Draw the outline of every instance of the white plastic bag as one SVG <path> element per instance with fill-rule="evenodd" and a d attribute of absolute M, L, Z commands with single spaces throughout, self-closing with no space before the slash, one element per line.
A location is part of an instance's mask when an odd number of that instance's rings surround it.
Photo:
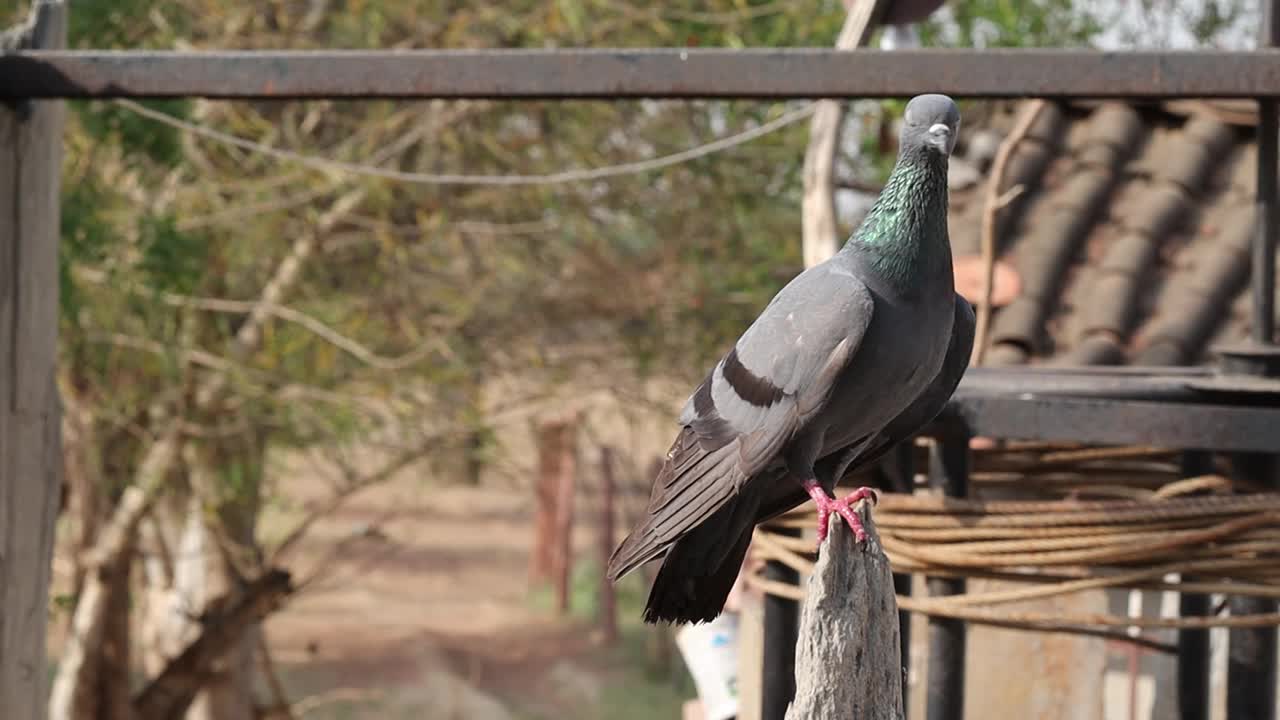
<path fill-rule="evenodd" d="M 676 643 L 693 678 L 707 720 L 728 720 L 737 716 L 739 707 L 737 682 L 738 660 L 738 614 L 733 612 L 725 612 L 710 623 L 685 625 L 676 635 Z"/>

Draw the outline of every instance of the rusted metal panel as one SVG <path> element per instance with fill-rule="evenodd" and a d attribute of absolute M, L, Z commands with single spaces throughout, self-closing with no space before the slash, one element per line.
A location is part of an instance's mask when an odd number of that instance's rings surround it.
<path fill-rule="evenodd" d="M 27 51 L 0 56 L 0 98 L 208 97 L 225 98 L 469 98 L 540 99 L 903 97 L 942 90 L 958 97 L 1219 98 L 1261 97 L 1280 98 L 1280 51 L 1155 51 L 1111 52 L 1045 49 L 844 51 L 813 48 L 762 49 L 632 49 L 344 51 Z"/>
<path fill-rule="evenodd" d="M 1154 401 L 1118 400 L 1064 396 L 978 396 L 966 394 L 956 397 L 955 406 L 976 435 L 1011 439 L 1065 441 L 1111 445 L 1139 444 L 1181 449 L 1209 448 L 1221 451 L 1244 452 L 1271 452 L 1280 442 L 1280 408 L 1196 404 Z"/>

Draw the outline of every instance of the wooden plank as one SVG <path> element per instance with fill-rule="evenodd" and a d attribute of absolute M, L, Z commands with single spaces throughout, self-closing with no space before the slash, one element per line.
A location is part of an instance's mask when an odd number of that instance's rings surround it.
<path fill-rule="evenodd" d="M 45 643 L 53 538 L 61 476 L 60 415 L 55 382 L 58 276 L 57 269 L 62 131 L 65 109 L 61 101 L 18 102 L 0 109 L 0 697 L 4 698 L 5 716 L 37 718 L 45 715 L 47 692 L 47 661 Z M 4 34 L 0 44 L 10 47 L 55 49 L 65 47 L 66 5 L 62 0 L 39 0 L 25 25 Z"/>
<path fill-rule="evenodd" d="M 819 559 L 809 579 L 801 611 L 799 643 L 796 652 L 796 697 L 786 714 L 787 720 L 903 720 L 903 672 L 900 662 L 899 622 L 891 569 L 864 501 L 857 509 L 869 536 L 865 543 L 858 543 L 838 515 L 831 515 L 829 536 L 821 547 Z"/>

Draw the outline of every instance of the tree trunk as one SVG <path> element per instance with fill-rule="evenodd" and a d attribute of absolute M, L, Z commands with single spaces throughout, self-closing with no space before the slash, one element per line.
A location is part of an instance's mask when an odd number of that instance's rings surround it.
<path fill-rule="evenodd" d="M 206 683 L 208 674 L 218 658 L 226 656 L 232 647 L 279 605 L 292 590 L 290 574 L 277 569 L 272 569 L 243 587 L 234 599 L 226 596 L 215 598 L 199 620 L 199 630 L 195 637 L 173 661 L 139 693 L 134 702 L 134 712 L 139 720 L 169 720 L 185 715 L 196 695 Z"/>
<path fill-rule="evenodd" d="M 52 694 L 55 720 L 79 720 L 87 716 L 74 714 L 83 697 L 94 692 L 94 668 L 91 659 L 100 655 L 108 618 L 114 607 L 110 577 L 116 567 L 126 567 L 137 530 L 171 482 L 185 444 L 180 417 L 158 422 L 159 434 L 142 451 L 132 481 L 124 490 L 85 561 L 89 568 Z M 320 237 L 363 200 L 365 191 L 358 188 L 339 197 L 317 223 L 315 231 L 299 237 L 262 290 L 257 305 L 237 331 L 231 351 L 234 356 L 245 356 L 258 347 L 269 311 L 292 287 Z M 168 613 L 168 620 L 159 623 L 154 617 L 145 623 L 142 635 L 144 664 L 150 674 L 169 671 L 167 660 L 183 646 L 178 633 L 156 632 L 155 627 L 183 628 L 189 621 L 191 606 L 174 606 L 169 585 L 176 572 L 155 556 L 147 561 L 147 607 L 149 612 Z M 203 415 L 214 411 L 224 398 L 230 381 L 224 372 L 208 375 L 197 387 L 195 410 Z M 161 513 L 151 513 L 149 527 L 158 550 L 167 546 Z M 41 630 L 31 642 L 39 641 L 40 658 L 44 658 L 44 622 L 28 624 Z M 18 656 L 0 647 L 0 681 L 6 677 L 3 663 Z M 5 415 L 0 405 L 0 442 L 5 441 Z M 8 336 L 4 314 L 0 312 L 0 341 Z M 196 543 L 202 536 L 189 526 L 187 542 Z M 47 595 L 48 558 L 40 588 Z M 18 556 L 28 563 L 38 558 L 34 552 Z M 0 685 L 0 697 L 18 697 Z M 39 503 L 23 498 L 24 506 L 39 507 Z M 0 567 L 0 573 L 18 566 L 14 563 Z M 22 713 L 22 717 L 40 717 L 45 713 Z M 40 576 L 32 574 L 21 577 L 24 583 Z M 40 446 L 28 438 L 23 448 Z M 0 203 L 13 195 L 0 193 Z M 4 206 L 0 204 L 0 223 L 4 217 Z M 35 681 L 43 685 L 43 671 Z M 41 601 L 41 618 L 47 601 Z M 44 692 L 39 692 L 39 702 L 43 704 Z M 0 362 L 11 355 L 0 353 Z M 0 613 L 11 606 L 0 604 Z M 0 246 L 7 238 L 0 233 Z M 22 516 L 29 521 L 35 513 Z M 13 476 L 5 473 L 0 481 Z M 48 327 L 57 327 L 51 319 Z M 52 530 L 52 516 L 47 527 Z"/>
<path fill-rule="evenodd" d="M 131 719 L 129 663 L 129 552 L 124 552 L 120 563 L 94 564 L 73 617 L 72 630 L 63 653 L 50 695 L 48 716 L 50 720 L 127 720 Z"/>
<path fill-rule="evenodd" d="M 58 261 L 60 181 L 64 102 L 38 101 L 0 105 L 0 396 L 0 552 L 0 693 L 6 718 L 44 718 L 48 694 L 48 661 L 46 648 L 52 551 L 61 484 L 60 411 L 54 372 L 58 321 Z M 66 5 L 59 0 L 36 2 L 27 24 L 0 36 L 0 49 L 65 47 Z"/>
<path fill-rule="evenodd" d="M 83 591 L 86 570 L 84 559 L 93 544 L 103 517 L 104 501 L 102 494 L 102 467 L 90 412 L 77 397 L 74 390 L 69 389 L 70 383 L 65 383 L 62 395 L 64 406 L 62 421 L 63 451 L 63 464 L 66 492 L 66 510 L 70 519 L 71 540 L 69 546 L 72 573 L 71 594 L 77 599 Z M 71 614 L 67 614 L 67 624 L 71 622 Z"/>
<path fill-rule="evenodd" d="M 241 569 L 258 565 L 255 534 L 260 495 L 260 483 L 265 460 L 264 447 L 247 433 L 230 447 L 219 448 L 220 452 L 192 466 L 193 486 L 206 503 L 217 503 L 215 520 L 218 532 L 207 532 L 208 545 L 203 564 L 206 598 L 200 607 L 205 610 L 212 598 L 224 598 L 235 603 L 242 599 L 244 581 Z M 259 625 L 252 621 L 229 645 L 225 653 L 215 658 L 207 682 L 198 694 L 186 716 L 187 720 L 237 720 L 254 715 L 254 652 L 258 641 Z M 229 497 L 218 473 L 239 467 L 237 491 Z"/>
<path fill-rule="evenodd" d="M 264 458 L 260 444 L 235 439 L 209 447 L 189 443 L 184 454 L 189 480 L 181 522 L 182 530 L 175 546 L 171 583 L 162 572 L 148 572 L 148 612 L 145 620 L 147 675 L 158 678 L 197 638 L 201 629 L 197 618 L 208 611 L 215 598 L 221 602 L 240 601 L 244 576 L 236 565 L 255 566 L 257 558 L 243 556 L 254 551 L 259 481 Z M 195 693 L 185 715 L 186 720 L 236 720 L 253 716 L 255 702 L 252 694 L 257 624 L 249 624 L 238 637 L 224 640 L 225 653 L 210 656 L 202 687 Z M 226 481 L 229 474 L 236 475 L 236 482 Z"/>
<path fill-rule="evenodd" d="M 70 640 L 50 700 L 50 720 L 93 719 L 120 719 L 130 717 L 130 580 L 131 554 L 116 565 L 103 570 L 104 584 L 100 589 L 106 596 L 103 613 L 90 619 L 102 625 L 92 633 L 99 641 L 95 650 L 86 653 L 82 647 L 72 653 Z M 62 424 L 64 443 L 63 457 L 71 535 L 67 550 L 73 570 L 71 593 L 78 602 L 85 592 L 87 575 L 91 570 L 85 562 L 102 521 L 104 504 L 102 464 L 91 415 L 68 382 L 63 384 L 65 405 Z M 66 618 L 68 638 L 75 632 L 75 606 Z"/>

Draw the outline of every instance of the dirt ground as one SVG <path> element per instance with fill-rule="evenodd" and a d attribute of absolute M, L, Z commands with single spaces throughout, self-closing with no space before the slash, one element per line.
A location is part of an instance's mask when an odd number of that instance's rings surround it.
<path fill-rule="evenodd" d="M 605 648 L 594 618 L 595 590 L 598 583 L 600 542 L 596 531 L 594 497 L 584 487 L 576 502 L 574 607 L 568 617 L 556 616 L 547 589 L 531 589 L 527 571 L 533 534 L 531 490 L 441 484 L 410 468 L 385 484 L 364 491 L 319 523 L 286 559 L 297 580 L 306 583 L 294 600 L 265 625 L 268 640 L 292 698 L 306 718 L 546 718 L 647 717 L 679 717 L 678 702 L 693 692 L 681 683 L 643 671 L 645 635 L 628 600 L 641 588 L 623 587 L 624 642 Z M 328 490 L 302 467 L 282 495 L 290 498 L 290 508 L 270 511 L 262 518 L 267 527 L 288 527 L 290 518 L 327 497 Z M 625 518 L 618 518 L 618 534 L 625 532 Z"/>

